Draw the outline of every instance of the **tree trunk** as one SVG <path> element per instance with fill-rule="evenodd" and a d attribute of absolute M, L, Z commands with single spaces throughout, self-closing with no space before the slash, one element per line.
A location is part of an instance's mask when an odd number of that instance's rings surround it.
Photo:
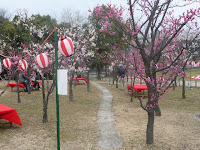
<path fill-rule="evenodd" d="M 186 98 L 185 91 L 185 77 L 184 75 L 182 81 L 183 82 L 182 89 L 182 98 Z M 185 76 L 185 70 L 183 68 L 183 70 Z"/>
<path fill-rule="evenodd" d="M 28 94 L 31 94 L 31 88 L 30 75 L 30 67 L 28 67 L 27 72 L 27 78 L 28 82 L 27 80 L 28 88 Z M 29 59 L 30 61 L 30 58 Z"/>
<path fill-rule="evenodd" d="M 153 134 L 154 128 L 154 111 L 152 112 L 148 112 L 148 120 L 146 134 L 146 144 L 153 144 L 154 142 L 154 132 Z"/>
<path fill-rule="evenodd" d="M 113 65 L 113 83 L 114 85 L 115 77 L 115 70 Z"/>
<path fill-rule="evenodd" d="M 44 105 L 45 97 L 45 91 L 44 78 L 42 76 L 42 93 L 43 99 L 43 103 Z"/>
<path fill-rule="evenodd" d="M 48 122 L 47 113 L 47 102 L 45 98 L 45 90 L 44 79 L 42 76 L 42 89 L 43 103 L 43 120 L 42 121 L 43 123 Z"/>
<path fill-rule="evenodd" d="M 73 82 L 72 84 L 73 80 L 71 78 L 70 83 L 69 96 L 69 100 L 72 101 L 73 101 L 73 91 L 72 86 Z"/>
<path fill-rule="evenodd" d="M 161 111 L 159 105 L 156 105 L 155 108 L 155 115 L 157 116 L 161 116 Z"/>
<path fill-rule="evenodd" d="M 101 71 L 99 67 L 97 67 L 97 74 L 98 72 L 97 79 L 100 80 L 101 80 L 101 76 L 100 75 Z"/>
<path fill-rule="evenodd" d="M 173 81 L 172 86 L 173 86 L 173 90 L 175 90 L 176 84 L 176 77 Z"/>
<path fill-rule="evenodd" d="M 73 91 L 72 87 L 74 76 L 74 72 L 72 72 L 72 76 L 70 82 L 69 95 L 69 100 L 72 101 L 73 101 Z"/>
<path fill-rule="evenodd" d="M 77 77 L 75 77 L 74 84 L 75 87 L 77 84 Z"/>
<path fill-rule="evenodd" d="M 174 82 L 176 88 L 177 86 L 177 77 L 175 77 Z"/>
<path fill-rule="evenodd" d="M 15 78 L 17 78 L 16 83 L 17 81 L 17 91 L 18 103 L 21 103 L 20 95 L 19 90 L 19 84 L 18 86 L 19 82 L 18 76 Z"/>
<path fill-rule="evenodd" d="M 47 72 L 47 81 L 46 79 L 47 83 L 47 91 L 49 91 L 49 74 Z"/>
<path fill-rule="evenodd" d="M 90 91 L 90 84 L 89 75 L 89 71 L 88 69 L 87 76 L 87 91 Z"/>
<path fill-rule="evenodd" d="M 116 78 L 116 88 L 118 88 L 118 78 Z"/>
<path fill-rule="evenodd" d="M 107 68 L 105 66 L 105 77 L 109 76 L 108 75 Z"/>
<path fill-rule="evenodd" d="M 11 79 L 11 77 L 10 77 L 6 85 L 4 82 L 5 87 L 4 88 L 0 93 L 0 96 L 4 94 Z"/>
<path fill-rule="evenodd" d="M 133 91 L 133 87 L 132 86 L 131 88 L 131 102 L 133 102 L 133 93 L 134 95 Z M 131 75 L 131 85 L 133 86 L 133 82 L 132 77 Z"/>
<path fill-rule="evenodd" d="M 48 108 L 47 105 L 46 100 L 45 103 L 43 107 L 43 123 L 44 123 L 48 122 L 47 109 Z"/>

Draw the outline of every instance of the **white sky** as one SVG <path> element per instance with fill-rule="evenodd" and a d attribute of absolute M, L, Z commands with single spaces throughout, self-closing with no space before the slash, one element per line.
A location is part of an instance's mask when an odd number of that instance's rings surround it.
<path fill-rule="evenodd" d="M 89 15 L 89 14 L 88 10 L 91 9 L 91 10 L 98 4 L 106 4 L 111 2 L 112 4 L 116 4 L 119 6 L 121 5 L 127 7 L 127 0 L 0 0 L 0 8 L 3 8 L 7 10 L 11 15 L 11 17 L 15 17 L 14 16 L 19 9 L 27 9 L 30 16 L 32 14 L 36 14 L 40 13 L 42 15 L 46 15 L 48 14 L 59 21 L 60 21 L 61 17 L 61 12 L 62 14 L 63 9 L 70 9 L 74 11 L 74 12 L 78 10 L 83 14 L 87 16 Z M 175 10 L 177 15 L 181 12 L 185 11 L 187 9 L 185 8 L 180 8 Z M 199 7 L 199 3 L 195 3 L 197 4 L 193 4 L 192 7 L 193 8 Z M 179 3 L 180 4 L 184 1 L 182 0 L 174 0 L 174 1 Z"/>
<path fill-rule="evenodd" d="M 78 10 L 82 12 L 81 13 L 88 15 L 89 14 L 88 10 L 91 9 L 92 9 L 98 4 L 103 4 L 110 3 L 110 2 L 118 5 L 122 4 L 122 6 L 126 6 L 126 4 L 127 0 L 0 0 L 0 8 L 4 8 L 4 9 L 8 10 L 9 13 L 12 14 L 12 18 L 15 15 L 17 10 L 22 9 L 27 9 L 30 16 L 32 14 L 36 14 L 40 13 L 41 15 L 45 15 L 49 14 L 50 15 L 58 20 L 60 19 L 61 13 L 63 10 L 64 9 L 70 9 L 76 11 Z"/>

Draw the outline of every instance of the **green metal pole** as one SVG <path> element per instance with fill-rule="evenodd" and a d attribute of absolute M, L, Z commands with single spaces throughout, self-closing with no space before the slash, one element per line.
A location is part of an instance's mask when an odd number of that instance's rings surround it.
<path fill-rule="evenodd" d="M 59 97 L 58 93 L 57 80 L 57 76 L 58 62 L 58 48 L 57 44 L 58 40 L 57 34 L 57 30 L 54 31 L 55 45 L 55 70 L 56 84 L 56 107 L 57 121 L 57 149 L 60 150 L 60 133 L 59 118 Z"/>

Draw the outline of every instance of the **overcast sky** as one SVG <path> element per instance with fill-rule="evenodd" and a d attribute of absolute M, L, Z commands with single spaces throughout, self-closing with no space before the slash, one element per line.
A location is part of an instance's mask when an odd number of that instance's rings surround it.
<path fill-rule="evenodd" d="M 126 4 L 127 0 L 0 0 L 0 8 L 4 8 L 5 9 L 14 16 L 15 15 L 17 10 L 20 9 L 24 9 L 24 8 L 28 10 L 29 14 L 36 14 L 40 13 L 42 15 L 46 15 L 48 14 L 54 17 L 58 20 L 60 19 L 61 13 L 63 9 L 71 9 L 75 11 L 79 10 L 84 14 L 88 15 L 89 14 L 88 9 L 92 9 L 98 4 L 104 4 L 112 2 L 118 5 L 122 4 L 120 5 L 126 6 Z"/>
<path fill-rule="evenodd" d="M 19 9 L 27 9 L 30 16 L 32 14 L 36 14 L 40 13 L 42 15 L 46 15 L 48 14 L 55 18 L 59 21 L 61 20 L 61 14 L 63 11 L 63 9 L 69 9 L 74 10 L 74 12 L 78 10 L 82 13 L 81 14 L 88 16 L 89 14 L 88 10 L 91 9 L 92 9 L 98 4 L 106 4 L 111 2 L 113 4 L 117 4 L 118 6 L 122 5 L 127 7 L 127 0 L 0 0 L 0 8 L 3 8 L 7 10 L 11 15 L 11 17 L 15 17 L 14 16 Z M 183 8 L 178 8 L 180 9 L 175 9 L 177 15 L 181 12 L 185 11 L 187 9 Z M 199 3 L 197 4 L 193 4 L 192 7 L 193 8 L 199 7 Z M 175 0 L 175 2 L 180 4 L 181 2 L 182 4 L 183 0 Z"/>

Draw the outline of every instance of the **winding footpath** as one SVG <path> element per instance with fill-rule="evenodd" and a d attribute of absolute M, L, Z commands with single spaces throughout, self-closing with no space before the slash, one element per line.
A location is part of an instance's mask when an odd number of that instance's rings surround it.
<path fill-rule="evenodd" d="M 99 133 L 100 139 L 98 143 L 99 148 L 104 149 L 117 149 L 121 148 L 121 144 L 119 135 L 116 129 L 114 115 L 112 109 L 112 101 L 113 97 L 110 91 L 98 84 L 93 82 L 92 84 L 102 91 L 103 94 L 102 99 L 99 110 L 97 115 L 98 117 Z"/>

